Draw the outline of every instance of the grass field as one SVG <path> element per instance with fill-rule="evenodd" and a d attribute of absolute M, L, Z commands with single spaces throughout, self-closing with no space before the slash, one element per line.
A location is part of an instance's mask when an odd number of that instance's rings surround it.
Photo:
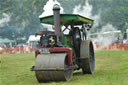
<path fill-rule="evenodd" d="M 30 68 L 33 64 L 34 66 L 35 61 L 34 54 L 0 54 L 0 85 L 128 85 L 128 51 L 96 51 L 95 54 L 96 60 L 95 73 L 92 75 L 83 75 L 81 70 L 77 71 L 76 70 L 73 74 L 73 77 L 71 81 L 67 82 L 55 82 L 43 83 L 39 84 L 36 79 L 35 77 L 35 73 L 30 71 Z"/>

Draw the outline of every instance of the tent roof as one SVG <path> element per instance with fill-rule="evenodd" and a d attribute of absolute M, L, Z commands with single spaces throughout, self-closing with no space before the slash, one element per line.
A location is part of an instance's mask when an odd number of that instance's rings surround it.
<path fill-rule="evenodd" d="M 16 42 L 15 40 L 4 39 L 0 39 L 0 43 L 5 43 Z"/>
<path fill-rule="evenodd" d="M 30 35 L 28 41 L 36 41 L 40 40 L 40 36 Z"/>

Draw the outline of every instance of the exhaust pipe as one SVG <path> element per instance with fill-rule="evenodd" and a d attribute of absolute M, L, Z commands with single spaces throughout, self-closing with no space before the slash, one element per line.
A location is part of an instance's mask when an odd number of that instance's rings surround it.
<path fill-rule="evenodd" d="M 60 26 L 60 6 L 57 4 L 56 3 L 53 7 L 54 20 L 54 25 L 55 33 L 56 33 L 59 38 L 61 34 L 60 29 L 61 31 Z"/>

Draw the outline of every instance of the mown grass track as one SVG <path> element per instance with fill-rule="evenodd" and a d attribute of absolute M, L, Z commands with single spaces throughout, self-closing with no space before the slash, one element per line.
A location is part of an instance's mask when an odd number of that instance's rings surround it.
<path fill-rule="evenodd" d="M 92 75 L 83 75 L 81 70 L 77 71 L 76 70 L 73 74 L 73 77 L 71 81 L 67 82 L 56 82 L 42 83 L 38 83 L 35 77 L 35 73 L 30 71 L 30 68 L 33 64 L 34 66 L 35 61 L 34 54 L 0 54 L 0 85 L 128 85 L 128 51 L 96 51 L 95 54 L 96 60 L 95 73 Z"/>

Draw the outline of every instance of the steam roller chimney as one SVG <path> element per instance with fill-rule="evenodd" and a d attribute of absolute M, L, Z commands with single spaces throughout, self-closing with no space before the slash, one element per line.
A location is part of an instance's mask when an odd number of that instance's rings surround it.
<path fill-rule="evenodd" d="M 60 6 L 57 4 L 56 3 L 53 7 L 54 20 L 54 25 L 55 33 L 56 33 L 59 38 L 61 34 L 60 29 Z"/>

